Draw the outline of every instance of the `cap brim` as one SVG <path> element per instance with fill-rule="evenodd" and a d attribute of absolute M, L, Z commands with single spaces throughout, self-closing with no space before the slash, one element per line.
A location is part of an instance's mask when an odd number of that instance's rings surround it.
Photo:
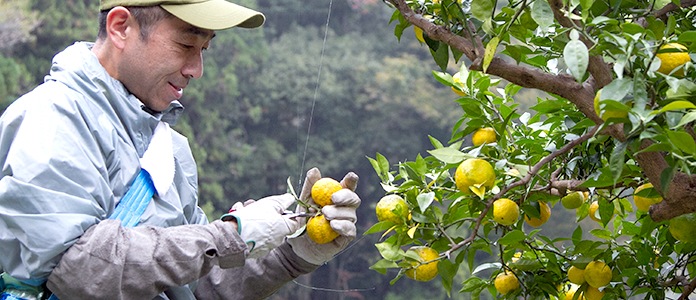
<path fill-rule="evenodd" d="M 203 29 L 216 30 L 220 30 L 234 27 L 253 28 L 261 26 L 265 21 L 265 16 L 260 12 L 223 0 L 211 0 L 202 2 L 182 5 L 172 4 L 162 4 L 161 7 L 178 18 L 192 25 Z"/>

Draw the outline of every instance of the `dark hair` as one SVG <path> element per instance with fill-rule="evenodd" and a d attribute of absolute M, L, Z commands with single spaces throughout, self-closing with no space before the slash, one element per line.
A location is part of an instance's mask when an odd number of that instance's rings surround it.
<path fill-rule="evenodd" d="M 131 6 L 133 7 L 126 7 L 131 13 L 140 27 L 140 35 L 141 39 L 146 40 L 149 36 L 150 30 L 157 22 L 167 18 L 173 17 L 174 16 L 159 6 L 137 7 Z M 99 15 L 99 20 L 98 39 L 105 39 L 107 35 L 106 30 L 106 24 L 107 16 L 110 10 L 102 10 Z"/>

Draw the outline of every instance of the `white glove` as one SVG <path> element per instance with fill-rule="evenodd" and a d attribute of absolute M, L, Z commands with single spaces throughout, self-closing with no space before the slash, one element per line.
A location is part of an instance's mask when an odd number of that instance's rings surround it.
<path fill-rule="evenodd" d="M 297 237 L 289 238 L 288 242 L 292 247 L 293 251 L 301 258 L 308 262 L 316 265 L 320 265 L 330 260 L 350 243 L 355 238 L 357 230 L 355 224 L 357 220 L 356 210 L 362 201 L 354 191 L 357 185 L 358 177 L 355 173 L 349 172 L 340 183 L 345 188 L 340 190 L 332 195 L 332 205 L 327 205 L 322 208 L 322 213 L 329 222 L 331 228 L 339 234 L 336 239 L 326 244 L 318 244 L 312 241 L 306 233 Z M 314 202 L 311 198 L 311 188 L 314 183 L 321 178 L 321 174 L 317 168 L 312 168 L 307 173 L 305 181 L 301 193 L 300 198 L 303 202 L 314 204 Z"/>
<path fill-rule="evenodd" d="M 286 236 L 291 234 L 298 230 L 301 226 L 299 222 L 283 215 L 282 214 L 289 206 L 296 202 L 294 197 L 289 194 L 271 196 L 260 199 L 258 201 L 248 200 L 244 203 L 236 203 L 229 212 L 221 217 L 224 222 L 236 218 L 239 233 L 241 237 L 250 247 L 248 258 L 257 258 L 265 255 L 273 249 L 279 246 L 284 240 Z"/>

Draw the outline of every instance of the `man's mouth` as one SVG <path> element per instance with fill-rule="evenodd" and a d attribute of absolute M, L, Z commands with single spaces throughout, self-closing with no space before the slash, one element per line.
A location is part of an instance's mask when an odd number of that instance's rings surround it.
<path fill-rule="evenodd" d="M 176 99 L 180 99 L 183 95 L 183 92 L 184 88 L 182 87 L 180 87 L 170 83 L 170 85 L 174 90 L 174 94 L 176 97 Z"/>

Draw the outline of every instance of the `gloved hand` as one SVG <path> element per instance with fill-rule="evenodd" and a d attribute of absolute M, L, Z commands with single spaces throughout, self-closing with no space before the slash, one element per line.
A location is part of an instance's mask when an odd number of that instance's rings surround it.
<path fill-rule="evenodd" d="M 355 173 L 350 172 L 342 179 L 341 184 L 344 188 L 333 194 L 332 199 L 333 204 L 324 206 L 321 211 L 330 224 L 331 228 L 340 235 L 334 240 L 326 244 L 318 244 L 312 241 L 306 233 L 299 236 L 288 239 L 288 243 L 292 246 L 293 251 L 301 258 L 308 262 L 316 265 L 320 265 L 331 259 L 342 250 L 355 238 L 357 230 L 355 224 L 357 220 L 356 211 L 361 202 L 361 200 L 354 191 L 357 185 L 358 177 Z M 305 181 L 299 198 L 306 203 L 315 204 L 311 197 L 311 189 L 314 183 L 321 178 L 320 171 L 316 168 L 312 168 L 307 173 Z"/>
<path fill-rule="evenodd" d="M 265 255 L 273 249 L 282 244 L 286 236 L 291 234 L 298 230 L 301 226 L 299 222 L 281 214 L 291 205 L 296 202 L 294 196 L 287 194 L 271 196 L 257 200 L 259 201 L 248 200 L 244 203 L 236 203 L 229 212 L 220 218 L 224 221 L 228 221 L 235 217 L 237 224 L 239 233 L 241 237 L 250 247 L 248 258 L 257 258 Z"/>

